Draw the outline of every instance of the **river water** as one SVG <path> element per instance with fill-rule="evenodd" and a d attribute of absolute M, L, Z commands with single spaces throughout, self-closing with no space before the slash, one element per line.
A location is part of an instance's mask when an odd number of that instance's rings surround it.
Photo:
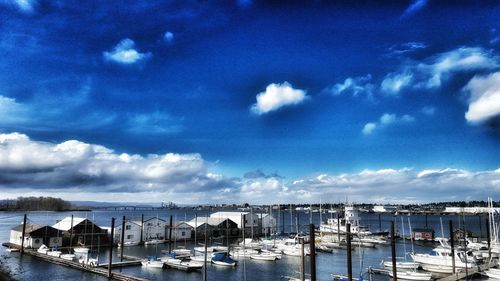
<path fill-rule="evenodd" d="M 260 261 L 240 258 L 238 265 L 234 268 L 226 268 L 208 264 L 207 269 L 207 280 L 285 280 L 284 276 L 293 276 L 298 277 L 300 258 L 283 255 L 283 259 L 274 262 Z M 2 247 L 0 254 L 1 258 L 18 280 L 108 280 L 103 277 L 39 260 L 26 255 L 21 257 L 19 253 L 9 253 Z M 101 226 L 110 227 L 112 217 L 117 218 L 117 224 L 121 224 L 121 217 L 140 219 L 142 213 L 146 218 L 158 216 L 166 220 L 171 215 L 180 220 L 195 218 L 195 212 L 190 210 L 180 210 L 142 211 L 104 211 L 82 212 L 27 212 L 28 222 L 44 225 L 52 225 L 67 216 L 86 217 Z M 410 219 L 412 228 L 421 228 L 427 226 L 434 229 L 437 236 L 441 236 L 441 219 L 443 223 L 443 235 L 448 237 L 448 221 L 452 220 L 455 228 L 462 226 L 465 219 L 465 228 L 477 235 L 486 236 L 486 215 L 461 217 L 452 215 L 441 216 L 433 215 L 411 215 Z M 366 272 L 368 267 L 379 267 L 382 259 L 389 260 L 391 251 L 389 245 L 379 245 L 375 248 L 362 248 L 353 250 L 353 275 L 358 276 L 360 272 Z M 201 272 L 192 272 L 188 273 L 173 269 L 144 269 L 140 265 L 114 270 L 154 280 L 204 280 Z M 317 280 L 331 280 L 331 274 L 346 274 L 346 250 L 339 249 L 331 253 L 318 253 L 316 258 L 317 266 Z M 395 220 L 396 231 L 401 233 L 403 225 L 405 233 L 409 234 L 408 221 L 408 215 L 394 216 L 390 214 L 382 214 L 380 218 L 378 214 L 360 213 L 361 224 L 370 226 L 372 231 L 385 230 L 389 229 L 391 220 Z M 285 232 L 297 229 L 289 223 L 295 221 L 298 214 L 299 231 L 307 232 L 311 220 L 317 226 L 320 220 L 319 213 L 308 214 L 294 212 L 293 217 L 288 213 L 284 213 L 284 224 L 280 218 L 280 223 L 284 226 Z M 11 228 L 22 223 L 24 213 L 8 212 L 0 212 L 0 242 L 8 242 Z M 168 250 L 168 244 L 154 246 L 140 246 L 124 248 L 124 255 L 144 257 L 148 255 L 161 255 L 161 250 Z M 401 239 L 397 244 L 397 256 L 404 256 L 404 247 L 409 253 L 412 247 L 408 240 L 404 245 Z M 428 252 L 433 245 L 415 243 L 413 246 L 416 253 Z M 105 248 L 100 248 L 99 253 L 101 262 L 106 261 L 109 254 Z M 176 241 L 177 245 L 191 248 L 195 245 L 188 241 Z M 119 248 L 113 248 L 114 255 L 113 260 L 119 260 Z M 388 280 L 388 277 L 374 276 L 374 280 Z M 306 258 L 306 273 L 309 272 L 309 258 Z M 331 214 L 323 214 L 323 221 Z M 197 212 L 198 217 L 207 213 Z"/>

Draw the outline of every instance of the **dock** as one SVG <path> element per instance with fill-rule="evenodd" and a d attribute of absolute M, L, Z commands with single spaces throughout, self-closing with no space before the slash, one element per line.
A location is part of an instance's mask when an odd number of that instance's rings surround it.
<path fill-rule="evenodd" d="M 461 270 L 455 273 L 445 277 L 438 279 L 440 281 L 449 281 L 460 280 L 472 277 L 473 276 L 479 274 L 485 270 L 495 266 L 499 263 L 495 262 L 493 263 L 483 264 L 474 268 L 468 269 L 467 274 L 466 274 L 465 270 Z"/>
<path fill-rule="evenodd" d="M 45 254 L 39 253 L 35 250 L 25 249 L 24 253 L 34 257 L 38 259 L 56 264 L 61 265 L 83 271 L 90 272 L 106 277 L 108 277 L 108 270 L 101 267 L 96 267 L 86 266 L 74 261 L 65 260 L 57 257 L 50 256 Z M 121 281 L 151 281 L 148 279 L 117 272 L 112 272 L 111 279 Z M 140 265 L 140 261 L 132 261 L 135 262 L 139 262 Z M 125 263 L 121 261 L 122 265 Z"/>

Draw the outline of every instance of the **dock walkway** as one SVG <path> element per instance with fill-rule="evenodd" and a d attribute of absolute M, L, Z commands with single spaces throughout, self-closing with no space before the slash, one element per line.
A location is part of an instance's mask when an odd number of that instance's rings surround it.
<path fill-rule="evenodd" d="M 95 267 L 85 266 L 77 262 L 66 260 L 60 258 L 47 255 L 33 250 L 25 249 L 24 253 L 45 261 L 65 266 L 83 271 L 90 272 L 103 276 L 108 277 L 108 270 L 100 267 Z M 151 281 L 148 279 L 117 272 L 112 272 L 111 279 L 121 281 Z"/>

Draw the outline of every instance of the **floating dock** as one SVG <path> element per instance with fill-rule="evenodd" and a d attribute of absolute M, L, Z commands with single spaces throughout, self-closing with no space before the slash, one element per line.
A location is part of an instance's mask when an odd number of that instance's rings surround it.
<path fill-rule="evenodd" d="M 56 264 L 65 266 L 79 270 L 94 273 L 108 278 L 108 270 L 101 267 L 94 267 L 83 265 L 77 262 L 73 261 L 66 260 L 56 257 L 50 256 L 46 254 L 39 253 L 35 250 L 25 249 L 24 253 L 44 261 L 50 262 Z M 115 280 L 124 281 L 151 281 L 148 279 L 117 272 L 111 272 L 111 279 Z M 116 267 L 120 266 L 124 266 L 126 262 L 118 262 Z M 134 265 L 140 264 L 140 261 L 129 261 L 128 265 L 132 265 L 131 262 L 136 262 Z"/>

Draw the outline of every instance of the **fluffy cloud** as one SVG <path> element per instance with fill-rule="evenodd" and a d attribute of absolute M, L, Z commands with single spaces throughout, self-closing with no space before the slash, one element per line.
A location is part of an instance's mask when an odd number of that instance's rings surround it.
<path fill-rule="evenodd" d="M 151 53 L 142 53 L 138 52 L 135 48 L 135 42 L 129 38 L 125 38 L 118 43 L 113 49 L 113 50 L 109 52 L 107 51 L 103 52 L 103 55 L 106 60 L 111 61 L 118 63 L 125 64 L 133 64 L 144 60 L 151 57 Z"/>
<path fill-rule="evenodd" d="M 29 187 L 34 189 L 71 190 L 94 193 L 109 192 L 123 192 L 127 193 L 146 192 L 173 192 L 177 193 L 194 192 L 206 192 L 223 188 L 232 187 L 233 183 L 221 176 L 208 171 L 207 164 L 199 154 L 181 154 L 169 153 L 162 155 L 152 154 L 147 156 L 133 155 L 123 153 L 119 154 L 103 146 L 84 143 L 76 140 L 72 140 L 57 144 L 41 142 L 32 140 L 27 136 L 19 133 L 0 134 L 0 189 L 9 188 L 19 189 Z"/>
<path fill-rule="evenodd" d="M 487 121 L 500 116 L 500 71 L 486 76 L 476 76 L 463 88 L 470 93 L 469 104 L 468 110 L 465 115 L 466 120 L 471 123 L 475 124 Z"/>
<path fill-rule="evenodd" d="M 258 94 L 256 97 L 257 103 L 251 106 L 251 111 L 256 114 L 260 115 L 268 113 L 279 109 L 285 106 L 295 105 L 301 103 L 307 98 L 305 90 L 295 89 L 287 82 L 283 82 L 285 83 L 279 84 L 273 83 L 267 86 L 265 91 Z"/>
<path fill-rule="evenodd" d="M 421 111 L 424 115 L 431 116 L 433 116 L 435 114 L 436 110 L 436 108 L 432 106 L 426 106 L 422 108 Z"/>
<path fill-rule="evenodd" d="M 362 132 L 365 135 L 369 135 L 373 133 L 377 128 L 384 127 L 395 124 L 400 123 L 410 123 L 416 120 L 415 119 L 414 117 L 410 115 L 404 115 L 400 116 L 400 117 L 395 114 L 388 113 L 384 113 L 377 122 L 370 122 L 364 125 Z"/>
<path fill-rule="evenodd" d="M 21 12 L 27 14 L 33 14 L 37 5 L 38 4 L 36 0 L 2 0 L 0 3 L 5 5 L 12 6 L 16 8 Z"/>
<path fill-rule="evenodd" d="M 370 98 L 371 98 L 374 88 L 374 84 L 370 83 L 371 77 L 370 73 L 369 75 L 350 78 L 345 79 L 343 83 L 338 83 L 324 90 L 324 91 L 333 95 L 349 94 L 355 96 L 361 95 L 365 95 Z"/>

